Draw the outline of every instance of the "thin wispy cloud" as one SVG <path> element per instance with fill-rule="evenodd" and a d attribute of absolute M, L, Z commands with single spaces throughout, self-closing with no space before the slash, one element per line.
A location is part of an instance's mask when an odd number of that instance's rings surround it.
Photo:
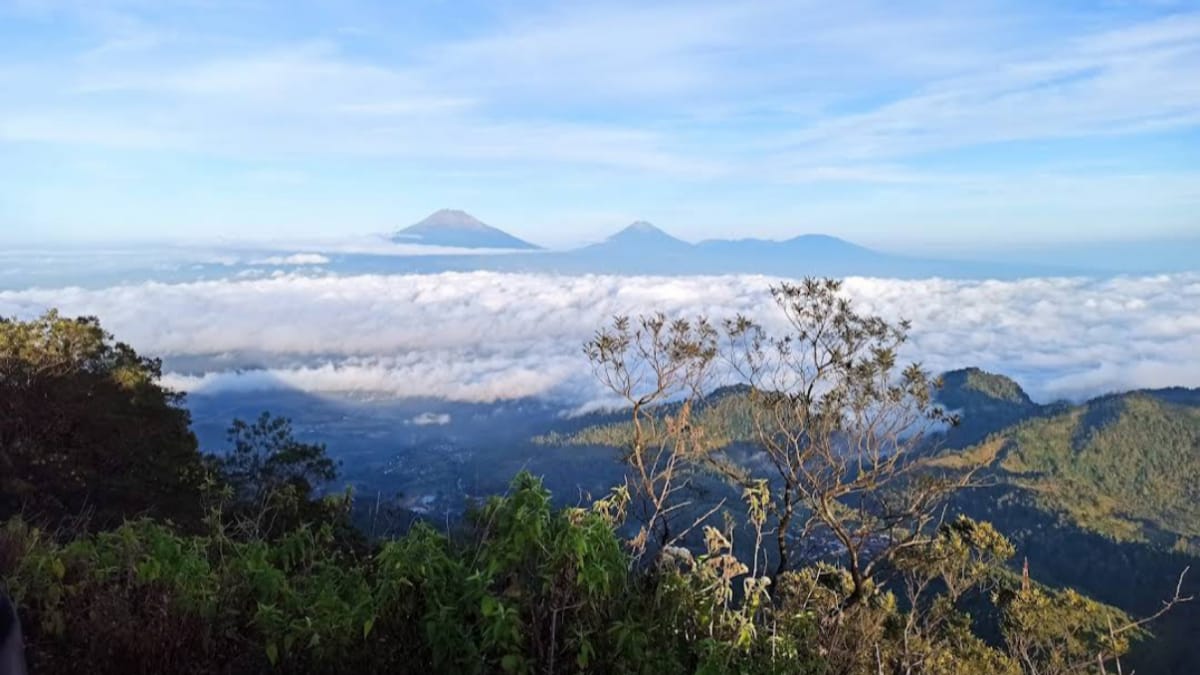
<path fill-rule="evenodd" d="M 949 224 L 926 224 L 936 202 L 922 186 L 956 188 L 955 174 L 1002 182 L 1053 169 L 1100 192 L 1124 175 L 1183 175 L 1198 169 L 1183 148 L 1200 149 L 1200 13 L 1195 7 L 1131 3 L 1063 7 L 1034 2 L 905 4 L 857 2 L 831 4 L 754 0 L 746 2 L 578 3 L 293 3 L 284 17 L 268 3 L 206 2 L 204 8 L 136 3 L 21 3 L 0 7 L 0 40 L 6 43 L 0 71 L 0 174 L 11 222 L 79 232 L 85 215 L 131 232 L 282 230 L 299 221 L 310 232 L 367 231 L 382 219 L 416 215 L 440 206 L 478 206 L 545 232 L 618 203 L 646 218 L 664 214 L 708 236 L 715 227 L 754 226 L 738 214 L 753 202 L 760 234 L 801 226 L 875 233 L 906 226 L 934 235 L 955 231 Z M 231 190 L 226 175 L 251 175 L 282 166 L 327 187 L 321 195 L 291 195 L 310 208 L 290 208 L 275 192 Z M 997 218 L 1038 221 L 1025 231 L 1083 232 L 1077 221 L 1096 219 L 1085 196 L 1077 196 L 1033 216 L 1006 208 Z M 1174 189 L 1151 228 L 1161 233 L 1194 226 L 1195 197 Z M 840 209 L 820 199 L 831 182 L 852 202 L 874 204 L 865 215 Z M 84 188 L 101 177 L 126 198 L 100 204 Z M 1101 223 L 1109 232 L 1131 226 L 1130 215 L 1101 209 Z M 174 213 L 139 192 L 150 187 L 185 204 Z M 969 206 L 961 216 L 977 228 L 993 225 Z M 86 157 L 93 171 L 60 161 Z"/>
<path fill-rule="evenodd" d="M 872 158 L 898 156 L 998 142 L 1127 134 L 1175 128 L 1188 128 L 1200 124 L 1200 83 L 1183 73 L 1200 70 L 1200 14 L 1179 16 L 1069 40 L 1034 56 L 1015 54 L 1011 62 L 948 79 L 931 82 L 913 94 L 864 113 L 825 120 L 796 133 L 791 139 L 798 147 L 821 154 Z"/>

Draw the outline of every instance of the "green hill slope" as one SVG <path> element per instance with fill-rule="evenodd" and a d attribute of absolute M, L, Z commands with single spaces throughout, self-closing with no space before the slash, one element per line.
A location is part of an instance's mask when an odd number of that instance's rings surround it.
<path fill-rule="evenodd" d="M 946 469 L 980 463 L 989 465 L 988 475 L 994 482 L 1026 491 L 1040 508 L 1065 517 L 1076 525 L 1121 541 L 1135 541 L 1200 553 L 1200 390 L 1174 389 L 1138 391 L 1101 397 L 1080 405 L 1061 403 L 1038 405 L 1012 379 L 973 368 L 944 373 L 939 402 L 960 416 L 960 423 L 934 440 L 943 452 L 931 462 Z M 709 451 L 752 440 L 753 432 L 743 390 L 726 390 L 714 394 L 694 411 L 693 421 Z M 544 444 L 626 446 L 633 436 L 630 423 L 608 421 L 564 434 L 550 434 L 537 439 Z M 663 414 L 670 415 L 674 410 L 668 405 Z"/>
<path fill-rule="evenodd" d="M 1077 405 L 1065 403 L 1037 404 L 1012 379 L 975 369 L 946 372 L 938 402 L 960 416 L 960 424 L 937 439 L 938 453 L 926 460 L 934 466 L 951 469 L 979 464 L 987 465 L 981 476 L 989 487 L 961 492 L 952 501 L 951 510 L 991 522 L 1017 545 L 1017 561 L 1028 560 L 1037 577 L 1053 586 L 1072 586 L 1103 602 L 1143 615 L 1157 611 L 1161 599 L 1169 596 L 1183 568 L 1200 569 L 1200 389 L 1161 389 L 1105 396 Z M 1200 661 L 1200 602 L 1178 607 L 1152 628 L 1159 639 L 1134 651 L 1128 665 L 1140 672 L 1194 672 Z M 693 423 L 701 429 L 707 450 L 752 441 L 746 397 L 738 390 L 711 397 L 695 411 Z M 541 438 L 548 444 L 624 446 L 631 438 L 630 424 L 609 419 L 572 433 Z M 1193 573 L 1185 580 L 1184 593 L 1200 597 L 1200 577 Z"/>
<path fill-rule="evenodd" d="M 1193 551 L 1200 543 L 1200 406 L 1170 403 L 1153 392 L 1136 392 L 1100 398 L 1047 417 L 1031 419 L 1000 432 L 967 452 L 981 454 L 994 453 L 993 474 L 1004 482 L 1030 490 L 1042 506 L 1067 515 L 1076 524 L 1120 540 L 1144 541 Z"/>
<path fill-rule="evenodd" d="M 963 448 L 981 441 L 992 433 L 1021 421 L 1044 413 L 1048 408 L 1035 403 L 1015 381 L 1008 377 L 987 372 L 977 368 L 968 368 L 947 372 L 942 375 L 942 387 L 938 394 L 938 400 L 946 409 L 959 415 L 959 424 L 948 431 L 942 440 L 945 447 Z"/>
<path fill-rule="evenodd" d="M 1098 398 L 1081 405 L 1040 407 L 1027 419 L 988 435 L 985 439 L 961 451 L 950 450 L 933 461 L 946 465 L 988 462 L 984 477 L 992 486 L 958 494 L 951 509 L 990 522 L 1012 539 L 1019 559 L 1028 560 L 1037 577 L 1050 585 L 1074 587 L 1097 599 L 1137 614 L 1156 611 L 1160 599 L 1169 595 L 1182 570 L 1192 567 L 1183 587 L 1186 595 L 1200 595 L 1200 581 L 1195 574 L 1200 554 L 1200 390 L 1170 389 L 1127 393 Z M 1156 643 L 1135 649 L 1128 664 L 1139 672 L 1194 672 L 1200 661 L 1200 605 L 1188 602 L 1155 624 Z"/>

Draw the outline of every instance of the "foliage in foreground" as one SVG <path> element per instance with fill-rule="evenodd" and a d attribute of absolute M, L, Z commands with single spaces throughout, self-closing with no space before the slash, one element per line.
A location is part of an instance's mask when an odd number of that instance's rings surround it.
<path fill-rule="evenodd" d="M 54 518 L 88 515 L 96 526 L 116 525 L 129 514 L 146 514 L 181 522 L 194 522 L 200 517 L 202 460 L 181 395 L 160 386 L 161 361 L 140 356 L 126 344 L 113 341 L 95 318 L 64 318 L 52 310 L 36 320 L 20 321 L 0 317 L 0 518 L 23 510 Z"/>
<path fill-rule="evenodd" d="M 1103 655 L 1121 653 L 1135 634 L 1111 635 L 1109 627 L 1124 620 L 1117 613 L 1077 594 L 1047 591 L 1005 574 L 1002 565 L 1012 546 L 990 526 L 963 519 L 943 526 L 929 546 L 907 552 L 897 564 L 895 592 L 873 588 L 865 601 L 846 604 L 854 585 L 845 570 L 825 565 L 788 572 L 774 580 L 753 576 L 731 553 L 731 532 L 706 530 L 707 552 L 695 556 L 683 549 L 665 549 L 652 566 L 636 567 L 615 532 L 629 502 L 621 490 L 590 508 L 555 509 L 539 480 L 522 473 L 507 496 L 494 498 L 474 514 L 468 527 L 451 538 L 422 525 L 362 556 L 338 545 L 329 526 L 298 528 L 273 540 L 239 538 L 217 524 L 205 535 L 184 535 L 151 520 L 132 521 L 115 530 L 61 541 L 14 518 L 0 528 L 0 582 L 25 613 L 29 657 L 34 672 L 150 673 L 155 672 L 603 672 L 974 673 L 1081 672 Z M 977 636 L 965 607 L 986 608 L 1002 632 L 991 646 Z"/>

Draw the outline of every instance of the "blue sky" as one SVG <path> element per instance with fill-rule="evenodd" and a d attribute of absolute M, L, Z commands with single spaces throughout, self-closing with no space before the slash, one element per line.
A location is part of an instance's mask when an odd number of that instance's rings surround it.
<path fill-rule="evenodd" d="M 442 207 L 462 208 L 523 238 L 554 246 L 594 240 L 635 219 L 648 219 L 684 238 L 791 235 L 819 231 L 890 248 L 969 251 L 1030 244 L 1200 235 L 1200 2 L 1090 0 L 1074 2 L 816 2 L 769 0 L 664 3 L 453 1 L 409 0 L 402 2 L 207 0 L 0 0 L 0 242 L 341 236 L 392 230 Z"/>

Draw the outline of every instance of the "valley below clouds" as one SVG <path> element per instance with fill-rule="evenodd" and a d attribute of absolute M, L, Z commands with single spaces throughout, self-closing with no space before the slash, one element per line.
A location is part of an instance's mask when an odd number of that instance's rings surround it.
<path fill-rule="evenodd" d="M 231 279 L 178 283 L 145 282 L 93 289 L 73 287 L 0 291 L 0 316 L 32 317 L 53 306 L 66 315 L 98 315 L 106 329 L 142 353 L 163 358 L 166 384 L 180 390 L 208 393 L 280 389 L 395 397 L 436 397 L 475 403 L 540 396 L 578 407 L 602 400 L 581 345 L 615 315 L 662 311 L 672 317 L 704 315 L 715 321 L 742 313 L 776 331 L 784 329 L 768 288 L 779 279 L 752 275 L 691 277 L 519 274 L 487 272 L 343 276 L 309 272 L 254 279 Z M 1133 388 L 1200 384 L 1200 274 L 1178 274 L 1143 277 L 1089 278 L 1033 278 L 1009 281 L 846 279 L 845 291 L 860 311 L 913 322 L 903 356 L 936 371 L 974 365 L 1013 376 L 1037 399 L 1078 398 Z"/>

